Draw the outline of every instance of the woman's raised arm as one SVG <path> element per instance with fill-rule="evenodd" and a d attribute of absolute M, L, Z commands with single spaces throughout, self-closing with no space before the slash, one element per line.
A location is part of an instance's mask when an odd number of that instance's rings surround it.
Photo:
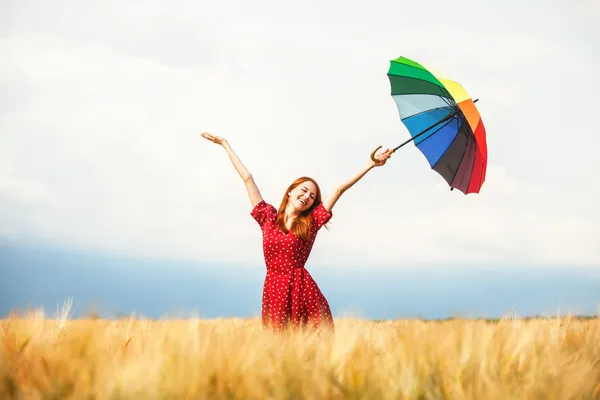
<path fill-rule="evenodd" d="M 356 183 L 368 172 L 375 167 L 385 165 L 387 159 L 391 157 L 393 150 L 387 149 L 383 152 L 375 156 L 374 154 L 377 149 L 372 152 L 372 159 L 353 177 L 336 188 L 328 197 L 323 200 L 323 207 L 330 213 L 335 204 L 344 192 L 345 192 Z"/>
<path fill-rule="evenodd" d="M 253 207 L 254 207 L 263 200 L 262 196 L 253 178 L 253 177 L 235 153 L 229 143 L 224 138 L 204 132 L 200 135 L 208 140 L 220 145 L 225 149 L 230 159 L 236 170 L 244 182 L 249 197 Z"/>

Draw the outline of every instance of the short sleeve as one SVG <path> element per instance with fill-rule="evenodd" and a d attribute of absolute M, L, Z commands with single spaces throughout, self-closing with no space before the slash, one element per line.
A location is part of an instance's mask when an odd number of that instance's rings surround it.
<path fill-rule="evenodd" d="M 267 203 L 263 200 L 257 204 L 253 209 L 250 214 L 257 222 L 261 227 L 261 228 L 268 222 L 275 219 L 277 215 L 276 209 L 271 205 Z"/>
<path fill-rule="evenodd" d="M 319 205 L 313 209 L 312 214 L 313 220 L 316 224 L 317 230 L 318 230 L 332 218 L 332 214 L 331 212 L 326 210 L 322 202 Z"/>

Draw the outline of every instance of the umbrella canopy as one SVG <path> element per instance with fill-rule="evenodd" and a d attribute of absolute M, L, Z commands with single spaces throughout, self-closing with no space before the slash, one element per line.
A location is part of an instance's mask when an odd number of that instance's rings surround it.
<path fill-rule="evenodd" d="M 391 61 L 388 76 L 391 87 L 391 94 L 397 106 L 401 120 L 413 137 L 395 148 L 394 151 L 411 141 L 415 143 L 416 147 L 424 154 L 432 169 L 439 173 L 448 183 L 452 189 L 456 188 L 465 194 L 478 193 L 485 179 L 487 163 L 487 155 L 486 132 L 478 110 L 473 101 L 462 86 L 457 82 L 425 68 L 420 64 L 403 56 Z"/>

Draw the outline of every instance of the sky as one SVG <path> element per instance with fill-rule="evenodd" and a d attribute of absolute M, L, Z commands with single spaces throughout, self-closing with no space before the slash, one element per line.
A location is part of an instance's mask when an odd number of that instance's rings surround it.
<path fill-rule="evenodd" d="M 68 314 L 71 318 L 86 318 L 91 312 L 103 318 L 117 318 L 128 316 L 153 319 L 260 317 L 264 266 L 253 269 L 225 263 L 163 260 L 154 258 L 126 257 L 100 253 L 70 251 L 37 247 L 33 248 L 0 248 L 0 256 L 10 267 L 3 270 L 0 286 L 0 318 L 33 312 L 52 317 Z M 600 315 L 600 274 L 590 275 L 587 271 L 566 266 L 544 270 L 510 266 L 496 268 L 458 265 L 432 266 L 405 270 L 382 267 L 363 268 L 354 266 L 343 271 L 313 263 L 309 270 L 325 295 L 335 318 L 397 319 L 494 318 L 537 316 Z"/>
<path fill-rule="evenodd" d="M 373 269 L 405 273 L 423 268 L 440 271 L 466 267 L 482 269 L 529 268 L 541 274 L 563 268 L 580 271 L 590 280 L 600 272 L 600 232 L 597 97 L 600 87 L 600 1 L 505 1 L 499 4 L 471 1 L 396 2 L 392 1 L 219 1 L 31 1 L 1 0 L 0 11 L 0 246 L 10 249 L 57 249 L 132 258 L 175 261 L 190 265 L 228 264 L 247 272 L 263 266 L 260 230 L 250 215 L 251 205 L 243 184 L 223 150 L 199 136 L 204 130 L 226 138 L 253 175 L 266 201 L 277 206 L 286 187 L 299 175 L 315 177 L 325 196 L 367 164 L 370 151 L 378 146 L 394 147 L 409 138 L 390 93 L 387 74 L 389 60 L 404 56 L 440 70 L 459 82 L 477 102 L 487 132 L 488 162 L 486 181 L 478 195 L 452 191 L 413 145 L 401 148 L 384 167 L 373 169 L 335 204 L 330 231 L 321 231 L 308 263 L 342 275 L 350 266 L 366 274 Z M 3 252 L 0 267 L 7 271 L 21 266 Z"/>

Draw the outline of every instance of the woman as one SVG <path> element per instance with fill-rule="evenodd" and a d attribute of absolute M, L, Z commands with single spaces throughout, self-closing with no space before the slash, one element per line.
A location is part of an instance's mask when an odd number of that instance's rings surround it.
<path fill-rule="evenodd" d="M 308 258 L 318 231 L 331 219 L 333 207 L 343 193 L 355 184 L 372 168 L 384 165 L 393 152 L 389 149 L 375 156 L 375 150 L 371 155 L 371 161 L 355 176 L 335 189 L 330 196 L 322 201 L 320 189 L 316 181 L 308 177 L 297 178 L 287 189 L 278 210 L 264 201 L 252 176 L 237 156 L 227 141 L 221 137 L 204 132 L 200 136 L 224 147 L 235 168 L 244 182 L 253 208 L 251 214 L 261 228 L 263 239 L 263 250 L 267 271 L 263 289 L 262 308 L 262 323 L 264 328 L 280 331 L 290 327 L 316 330 L 321 326 L 333 330 L 334 323 L 328 302 L 305 267 Z"/>

